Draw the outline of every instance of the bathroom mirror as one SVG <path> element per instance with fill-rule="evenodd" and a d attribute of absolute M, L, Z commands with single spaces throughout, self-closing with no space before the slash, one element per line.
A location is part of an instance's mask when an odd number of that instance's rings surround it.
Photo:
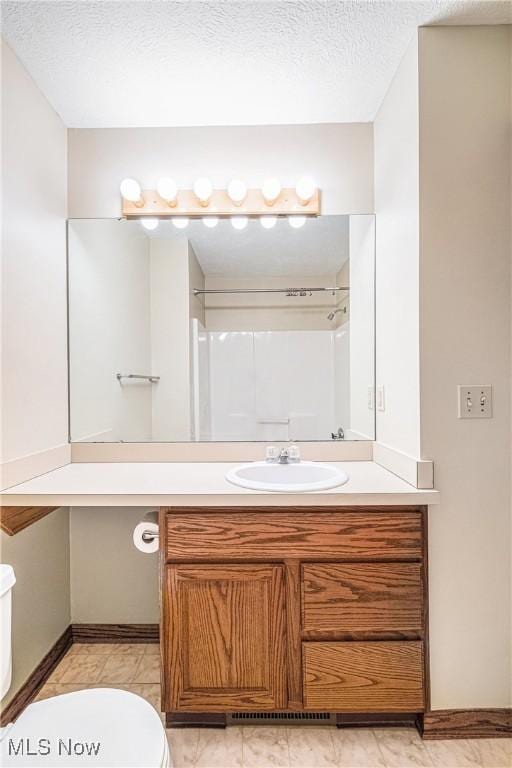
<path fill-rule="evenodd" d="M 192 220 L 180 230 L 168 219 L 149 231 L 137 220 L 69 220 L 68 227 L 70 439 L 74 442 L 288 441 L 372 440 L 375 428 L 374 397 L 374 215 L 341 215 L 312 217 L 296 229 L 287 218 L 278 218 L 269 229 L 258 219 L 250 219 L 243 229 L 236 229 L 228 218 L 211 227 L 203 219 Z"/>

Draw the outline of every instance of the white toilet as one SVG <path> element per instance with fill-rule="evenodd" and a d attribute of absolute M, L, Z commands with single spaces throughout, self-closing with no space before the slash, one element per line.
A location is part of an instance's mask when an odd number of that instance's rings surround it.
<path fill-rule="evenodd" d="M 31 704 L 26 708 L 15 722 L 1 729 L 0 765 L 6 768 L 12 766 L 36 768 L 42 766 L 57 768 L 61 766 L 94 766 L 101 768 L 170 768 L 171 764 L 165 730 L 158 714 L 149 703 L 137 695 L 116 689 L 98 688 L 69 693 Z M 11 685 L 11 591 L 15 582 L 14 570 L 9 565 L 0 565 L 1 685 L 1 696 L 5 695 Z"/>

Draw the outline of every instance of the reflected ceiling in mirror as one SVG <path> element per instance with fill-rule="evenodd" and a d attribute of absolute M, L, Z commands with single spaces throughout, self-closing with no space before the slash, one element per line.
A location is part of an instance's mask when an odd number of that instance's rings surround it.
<path fill-rule="evenodd" d="M 146 233 L 150 239 L 174 240 L 178 237 L 186 237 L 189 241 L 205 276 L 238 277 L 242 278 L 261 277 L 335 276 L 349 257 L 349 216 L 325 216 L 308 219 L 299 229 L 294 229 L 287 218 L 277 218 L 272 229 L 264 229 L 260 219 L 250 219 L 243 230 L 235 230 L 230 219 L 220 219 L 214 228 L 207 227 L 201 219 L 190 220 L 186 228 L 178 231 L 171 220 L 160 221 L 157 228 Z M 140 223 L 124 221 L 123 225 L 129 227 L 140 227 Z"/>

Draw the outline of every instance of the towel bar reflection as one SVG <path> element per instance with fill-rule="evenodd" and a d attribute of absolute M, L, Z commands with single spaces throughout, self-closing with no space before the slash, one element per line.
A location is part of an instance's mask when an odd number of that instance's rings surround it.
<path fill-rule="evenodd" d="M 160 380 L 160 376 L 147 375 L 131 374 L 127 374 L 117 373 L 116 376 L 117 380 L 120 382 L 124 379 L 133 379 L 146 380 L 151 383 L 156 383 Z"/>

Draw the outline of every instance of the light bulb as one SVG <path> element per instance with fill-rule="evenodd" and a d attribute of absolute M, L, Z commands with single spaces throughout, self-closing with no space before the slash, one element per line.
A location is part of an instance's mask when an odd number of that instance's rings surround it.
<path fill-rule="evenodd" d="M 193 187 L 194 193 L 202 206 L 207 206 L 210 200 L 213 190 L 213 185 L 210 179 L 203 177 L 196 180 Z"/>
<path fill-rule="evenodd" d="M 295 229 L 301 228 L 306 222 L 306 216 L 289 216 L 288 219 L 290 226 Z"/>
<path fill-rule="evenodd" d="M 262 186 L 261 191 L 266 204 L 270 206 L 274 204 L 281 192 L 281 185 L 278 179 L 274 178 L 270 178 L 265 180 Z"/>
<path fill-rule="evenodd" d="M 154 230 L 158 227 L 159 221 L 157 218 L 143 218 L 145 219 L 141 219 L 141 223 L 142 227 L 149 231 Z"/>
<path fill-rule="evenodd" d="M 158 181 L 157 188 L 158 195 L 171 206 L 175 206 L 177 202 L 178 187 L 174 180 L 168 177 L 163 177 Z"/>
<path fill-rule="evenodd" d="M 264 216 L 260 218 L 260 220 L 261 226 L 265 229 L 270 229 L 274 227 L 277 221 L 277 217 L 275 216 Z"/>
<path fill-rule="evenodd" d="M 231 222 L 233 227 L 237 230 L 242 230 L 247 226 L 248 222 L 248 217 L 246 216 L 237 216 L 231 218 Z"/>
<path fill-rule="evenodd" d="M 202 219 L 204 225 L 209 228 L 213 228 L 218 225 L 219 220 L 220 219 L 216 216 L 207 216 Z"/>
<path fill-rule="evenodd" d="M 143 205 L 142 192 L 140 184 L 135 179 L 129 178 L 125 178 L 120 185 L 120 190 L 122 197 L 126 200 L 135 204 Z"/>
<path fill-rule="evenodd" d="M 297 182 L 295 190 L 298 198 L 301 205 L 306 205 L 314 196 L 316 192 L 316 185 L 313 179 L 309 177 L 303 177 Z"/>
<path fill-rule="evenodd" d="M 247 188 L 246 183 L 240 180 L 234 179 L 229 182 L 227 190 L 228 195 L 231 200 L 234 204 L 238 206 L 242 204 L 246 197 L 247 193 Z"/>
<path fill-rule="evenodd" d="M 172 219 L 174 226 L 178 229 L 183 229 L 187 227 L 189 222 L 189 221 L 188 217 L 177 217 Z"/>

